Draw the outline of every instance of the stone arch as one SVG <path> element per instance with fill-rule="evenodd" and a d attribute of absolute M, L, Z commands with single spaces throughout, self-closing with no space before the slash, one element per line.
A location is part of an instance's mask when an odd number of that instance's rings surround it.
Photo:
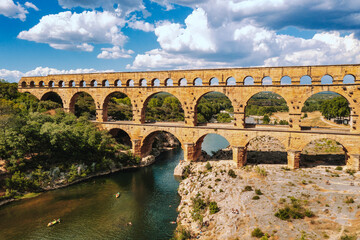
<path fill-rule="evenodd" d="M 214 77 L 210 79 L 209 84 L 211 86 L 215 86 L 219 85 L 219 79 L 215 77 Z"/>
<path fill-rule="evenodd" d="M 26 80 L 25 82 L 24 80 L 21 84 L 22 89 L 23 88 L 26 88 L 27 86 Z"/>
<path fill-rule="evenodd" d="M 198 77 L 194 79 L 193 82 L 193 86 L 202 86 L 203 84 L 203 82 L 201 78 Z"/>
<path fill-rule="evenodd" d="M 134 85 L 134 80 L 132 79 L 128 79 L 126 83 L 126 86 L 131 87 L 135 86 Z"/>
<path fill-rule="evenodd" d="M 339 142 L 337 138 L 330 136 L 324 138 L 318 137 L 306 142 L 302 143 L 301 148 L 300 163 L 300 167 L 312 167 L 320 165 L 347 165 L 347 162 L 349 155 L 348 151 L 345 145 Z"/>
<path fill-rule="evenodd" d="M 312 79 L 309 75 L 305 75 L 301 77 L 300 80 L 300 85 L 311 85 L 312 83 Z"/>
<path fill-rule="evenodd" d="M 267 76 L 265 76 L 262 80 L 262 85 L 272 85 L 273 84 L 272 79 L 271 77 Z"/>
<path fill-rule="evenodd" d="M 64 106 L 64 102 L 62 98 L 57 92 L 51 91 L 49 92 L 47 92 L 41 96 L 40 100 L 43 101 L 52 101 L 60 104 L 62 108 Z"/>
<path fill-rule="evenodd" d="M 93 87 L 97 87 L 98 85 L 97 81 L 94 79 L 90 82 L 90 86 Z"/>
<path fill-rule="evenodd" d="M 245 123 L 253 125 L 256 124 L 256 121 L 252 121 L 251 119 L 247 119 L 246 116 L 247 111 L 250 111 L 246 108 L 250 106 L 250 104 L 249 103 L 252 98 L 262 93 L 267 94 L 275 94 L 282 98 L 285 102 L 287 107 L 287 111 L 284 109 L 282 110 L 285 110 L 284 112 L 288 112 L 288 114 L 291 106 L 289 103 L 290 102 L 286 97 L 288 96 L 282 96 L 282 94 L 276 91 L 259 91 L 255 93 L 254 93 L 249 97 L 246 99 L 246 103 L 244 107 L 244 113 L 245 111 L 244 117 L 244 121 Z M 278 120 L 285 120 L 289 124 L 288 120 L 289 120 L 289 113 L 286 118 L 288 119 L 280 119 Z M 262 119 L 258 120 L 261 121 L 261 120 Z M 283 123 L 286 124 L 286 122 Z M 250 127 L 250 126 L 251 125 L 247 126 Z M 270 105 L 269 107 L 271 107 Z M 251 113 L 250 115 L 252 115 Z M 269 110 L 270 112 L 270 109 Z"/>
<path fill-rule="evenodd" d="M 51 88 L 55 86 L 54 81 L 50 80 L 52 81 L 49 81 L 48 86 L 49 87 Z"/>
<path fill-rule="evenodd" d="M 132 111 L 133 113 L 133 108 L 130 97 L 126 94 L 123 92 L 119 91 L 115 91 L 110 93 L 105 97 L 103 104 L 102 103 L 103 114 L 102 118 L 104 122 L 107 121 L 132 121 L 133 117 Z M 112 96 L 113 98 L 115 94 L 119 94 L 128 97 L 130 100 L 125 103 L 120 103 L 120 105 L 124 105 L 121 110 L 117 111 L 118 112 L 117 114 L 115 110 L 114 113 L 117 116 L 112 116 L 109 120 L 108 112 L 109 114 L 109 104 L 112 100 Z M 127 111 L 128 112 L 124 114 L 123 111 Z M 129 105 L 130 109 L 127 109 L 127 105 L 128 107 Z M 125 119 L 128 118 L 130 119 Z"/>
<path fill-rule="evenodd" d="M 171 78 L 167 78 L 169 79 L 166 79 L 165 84 L 167 86 L 174 86 L 173 81 Z"/>
<path fill-rule="evenodd" d="M 246 162 L 252 164 L 257 164 L 261 163 L 268 164 L 287 164 L 287 150 L 286 146 L 287 142 L 287 138 L 279 138 L 269 135 L 261 135 L 248 139 L 248 140 L 245 146 L 246 148 Z"/>
<path fill-rule="evenodd" d="M 254 85 L 255 83 L 253 77 L 249 76 L 248 76 L 244 78 L 244 84 L 242 85 Z"/>
<path fill-rule="evenodd" d="M 79 117 L 84 112 L 89 112 L 89 119 L 91 119 L 95 120 L 96 114 L 96 103 L 95 98 L 88 92 L 84 91 L 80 91 L 76 93 L 71 97 L 69 105 L 70 112 L 74 113 L 75 115 Z M 89 100 L 89 107 L 88 105 L 85 109 L 81 109 L 76 106 L 76 102 L 79 96 L 82 96 L 85 100 Z M 90 95 L 90 99 L 89 97 Z"/>
<path fill-rule="evenodd" d="M 83 80 L 82 79 L 79 83 L 79 86 L 82 87 L 86 87 L 86 82 Z"/>
<path fill-rule="evenodd" d="M 336 93 L 340 95 L 345 98 L 348 102 L 351 109 L 355 107 L 355 103 L 353 99 L 347 94 L 346 94 L 343 92 L 336 89 L 331 89 L 331 91 L 327 91 L 319 89 L 320 90 L 314 91 L 313 91 L 307 95 L 302 96 L 302 98 L 300 102 L 299 103 L 300 106 L 304 107 L 305 102 L 311 97 L 316 94 L 324 92 L 331 92 Z"/>
<path fill-rule="evenodd" d="M 139 85 L 142 87 L 146 87 L 147 85 L 147 80 L 143 78 L 144 79 L 142 79 L 139 81 Z"/>
<path fill-rule="evenodd" d="M 182 86 L 187 86 L 187 80 L 185 78 L 181 78 L 179 81 L 179 84 L 177 85 Z"/>
<path fill-rule="evenodd" d="M 348 74 L 344 76 L 343 80 L 343 84 L 354 84 L 356 79 L 354 75 L 352 74 Z"/>
<path fill-rule="evenodd" d="M 328 74 L 324 75 L 321 79 L 321 84 L 333 84 L 333 77 L 331 75 Z"/>
<path fill-rule="evenodd" d="M 33 81 L 30 82 L 30 86 L 31 88 L 35 87 L 35 82 Z"/>
<path fill-rule="evenodd" d="M 205 150 L 202 149 L 204 140 L 207 136 L 209 137 L 214 136 L 215 138 L 215 135 L 219 136 L 224 140 L 227 142 L 223 142 L 223 146 L 225 147 L 221 147 L 222 142 L 217 141 L 215 145 L 209 147 L 218 147 L 218 148 L 215 152 L 214 150 L 215 153 L 222 149 L 228 149 L 227 154 L 225 154 L 225 157 L 223 160 L 227 159 L 228 160 L 233 159 L 232 152 L 229 148 L 231 147 L 231 142 L 224 136 L 218 133 L 207 133 L 199 137 L 195 143 L 195 149 L 194 158 L 197 162 L 198 160 L 202 161 L 206 160 L 205 161 L 214 156 L 213 154 L 205 149 Z M 202 154 L 202 151 L 204 151 L 208 154 Z"/>
<path fill-rule="evenodd" d="M 151 86 L 156 87 L 160 86 L 160 80 L 158 78 L 154 78 L 151 82 Z"/>
<path fill-rule="evenodd" d="M 288 76 L 283 76 L 280 81 L 280 84 L 283 85 L 291 85 L 292 83 L 292 79 Z"/>
<path fill-rule="evenodd" d="M 177 99 L 179 101 L 180 105 L 181 108 L 177 111 L 184 114 L 184 105 L 182 101 L 179 99 L 182 99 L 178 96 L 172 93 L 167 92 L 163 91 L 159 91 L 159 92 L 154 93 L 148 96 L 144 102 L 141 111 L 141 122 L 143 122 L 143 124 L 146 120 L 147 107 L 150 100 L 155 96 L 159 94 L 168 94 L 173 97 Z M 177 110 L 173 109 L 172 113 L 169 114 L 172 114 L 177 112 L 175 111 Z M 154 122 L 153 118 L 147 121 Z M 167 114 L 166 116 L 168 117 Z M 181 117 L 180 115 L 179 117 Z"/>
<path fill-rule="evenodd" d="M 65 86 L 64 81 L 60 80 L 58 84 L 58 88 L 59 86 L 60 88 Z"/>
<path fill-rule="evenodd" d="M 235 86 L 236 84 L 236 79 L 235 78 L 231 76 L 232 77 L 228 77 L 226 81 L 226 85 L 229 86 Z"/>
<path fill-rule="evenodd" d="M 102 87 L 109 87 L 110 85 L 108 80 L 106 79 L 105 78 L 102 82 Z"/>
<path fill-rule="evenodd" d="M 203 97 L 209 94 L 221 94 L 221 95 L 226 97 L 230 102 L 232 109 L 234 109 L 233 99 L 229 99 L 231 98 L 225 94 L 226 93 L 215 91 L 210 91 L 208 92 L 202 93 L 197 99 L 195 105 L 194 104 L 194 109 L 195 113 L 194 120 L 195 125 L 197 125 L 198 123 L 206 123 L 211 119 L 206 119 L 210 117 L 209 116 L 203 117 L 205 118 L 206 122 L 203 121 L 204 119 L 200 119 L 200 121 L 199 122 L 198 115 L 198 106 L 200 102 Z M 225 110 L 224 108 L 223 110 Z"/>
<path fill-rule="evenodd" d="M 132 149 L 132 137 L 130 133 L 118 127 L 117 127 L 109 130 L 109 132 L 112 136 L 117 142 L 118 143 L 122 144 L 126 146 L 129 146 L 129 149 Z"/>
<path fill-rule="evenodd" d="M 179 142 L 182 148 L 183 146 L 183 145 L 181 137 L 175 132 L 173 132 L 169 129 L 165 130 L 153 130 L 145 134 L 144 135 L 141 142 L 141 150 L 140 150 L 142 158 L 147 156 L 151 153 L 153 144 L 156 136 L 160 133 L 163 133 L 170 134 L 179 141 Z"/>
<path fill-rule="evenodd" d="M 75 81 L 74 80 L 70 80 L 69 83 L 69 87 L 75 87 L 76 85 L 75 86 Z"/>
<path fill-rule="evenodd" d="M 122 85 L 122 84 L 120 79 L 116 79 L 114 82 L 114 87 L 121 87 Z"/>
<path fill-rule="evenodd" d="M 39 87 L 45 87 L 45 85 L 44 81 L 40 81 L 39 83 Z"/>

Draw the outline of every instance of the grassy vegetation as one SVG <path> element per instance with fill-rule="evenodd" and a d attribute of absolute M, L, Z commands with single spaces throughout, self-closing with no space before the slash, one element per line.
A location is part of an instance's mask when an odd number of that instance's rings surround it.
<path fill-rule="evenodd" d="M 303 201 L 290 196 L 289 198 L 291 202 L 291 204 L 286 204 L 284 208 L 279 209 L 275 214 L 275 216 L 282 220 L 301 219 L 302 219 L 306 216 L 307 217 L 313 217 L 315 216 L 313 212 L 311 210 L 307 209 L 303 206 Z M 283 199 L 282 203 L 286 203 L 286 199 Z"/>

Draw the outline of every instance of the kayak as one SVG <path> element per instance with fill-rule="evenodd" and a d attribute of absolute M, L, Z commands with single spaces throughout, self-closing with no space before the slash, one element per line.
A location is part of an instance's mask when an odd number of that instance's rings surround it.
<path fill-rule="evenodd" d="M 116 195 L 116 198 L 118 198 L 120 197 L 120 193 L 118 193 L 120 192 L 116 193 L 115 197 Z"/>
<path fill-rule="evenodd" d="M 47 226 L 49 227 L 54 225 L 58 223 L 60 223 L 61 219 L 60 221 L 60 217 L 59 219 L 51 221 L 52 222 L 49 222 Z"/>

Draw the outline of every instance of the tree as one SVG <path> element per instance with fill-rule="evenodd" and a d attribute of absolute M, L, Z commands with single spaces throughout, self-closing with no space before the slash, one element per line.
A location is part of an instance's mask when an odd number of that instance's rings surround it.
<path fill-rule="evenodd" d="M 269 124 L 270 122 L 270 117 L 268 115 L 264 115 L 263 119 L 263 123 L 265 124 Z"/>
<path fill-rule="evenodd" d="M 347 100 L 344 97 L 340 96 L 338 97 L 324 101 L 321 105 L 320 110 L 323 116 L 328 119 L 335 118 L 342 118 L 346 117 L 350 115 L 350 111 Z"/>

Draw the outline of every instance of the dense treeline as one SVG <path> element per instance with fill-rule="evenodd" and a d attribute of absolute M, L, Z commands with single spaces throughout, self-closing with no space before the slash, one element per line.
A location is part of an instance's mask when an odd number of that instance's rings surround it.
<path fill-rule="evenodd" d="M 312 96 L 305 102 L 303 108 L 302 107 L 302 112 L 308 112 L 321 111 L 321 107 L 326 101 L 331 100 L 338 97 L 342 98 L 346 101 L 347 100 L 338 94 L 331 92 L 326 92 L 324 93 L 319 93 Z"/>
<path fill-rule="evenodd" d="M 170 94 L 166 93 L 160 93 L 151 98 L 148 102 L 147 105 L 145 116 L 146 121 L 152 122 L 159 121 L 175 122 L 180 121 L 184 121 L 184 111 L 179 100 L 175 97 Z"/>
<path fill-rule="evenodd" d="M 231 102 L 225 95 L 220 93 L 214 92 L 215 93 L 211 93 L 207 94 L 201 98 L 198 104 L 197 109 L 197 118 L 199 123 L 202 123 L 211 122 L 212 119 L 216 119 L 218 123 L 219 122 L 231 122 L 231 118 L 229 113 L 233 113 L 233 108 Z M 221 111 L 225 111 L 223 112 L 221 114 Z"/>
<path fill-rule="evenodd" d="M 259 116 L 271 115 L 276 112 L 288 112 L 289 110 L 285 100 L 280 96 L 277 94 L 270 92 L 263 92 L 255 95 L 249 100 L 247 106 L 245 110 L 245 115 L 248 116 L 252 115 Z"/>
<path fill-rule="evenodd" d="M 323 116 L 328 119 L 335 118 L 342 118 L 347 117 L 350 115 L 350 111 L 347 100 L 344 97 L 341 96 L 334 98 L 323 102 L 320 108 L 320 110 Z"/>
<path fill-rule="evenodd" d="M 39 101 L 31 95 L 17 92 L 17 84 L 0 81 L 0 160 L 4 162 L 8 177 L 0 185 L 6 189 L 6 198 L 12 197 L 17 194 L 32 191 L 38 191 L 44 188 L 50 187 L 57 181 L 71 182 L 80 177 L 116 166 L 121 166 L 138 163 L 140 159 L 134 158 L 131 154 L 120 153 L 121 147 L 106 131 L 100 130 L 84 116 L 78 118 L 74 115 L 65 113 L 60 109 L 49 112 L 48 110 L 59 108 L 61 104 L 50 101 Z M 83 101 L 86 108 L 88 104 L 87 99 L 79 96 L 79 100 Z"/>

